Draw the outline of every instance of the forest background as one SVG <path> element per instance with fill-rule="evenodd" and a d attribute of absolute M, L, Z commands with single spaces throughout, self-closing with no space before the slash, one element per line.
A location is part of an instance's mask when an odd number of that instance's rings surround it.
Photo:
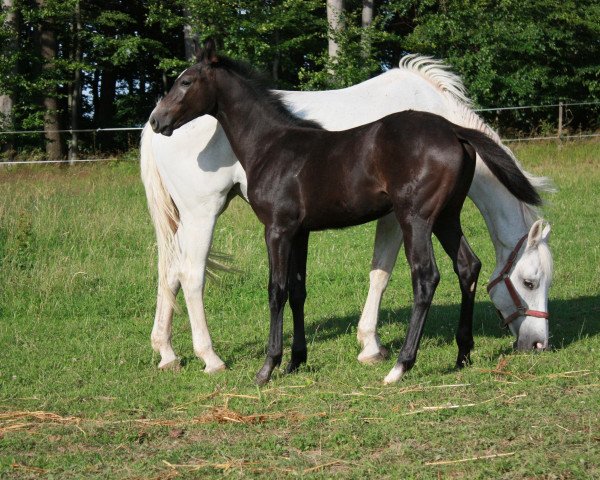
<path fill-rule="evenodd" d="M 138 136 L 123 132 L 95 135 L 102 128 L 142 126 L 157 100 L 168 90 L 173 79 L 193 61 L 193 41 L 214 37 L 222 53 L 245 60 L 271 77 L 273 87 L 283 89 L 328 89 L 352 85 L 396 66 L 401 56 L 413 52 L 444 59 L 463 80 L 476 107 L 504 107 L 582 102 L 569 108 L 568 128 L 574 131 L 596 131 L 600 126 L 600 4 L 595 0 L 443 0 L 176 0 L 168 2 L 156 0 L 3 0 L 0 23 L 0 144 L 3 160 L 20 156 L 49 159 L 73 158 L 90 152 L 119 153 L 137 144 Z M 556 127 L 556 110 L 542 109 L 487 111 L 483 117 L 504 132 L 529 135 Z M 27 130 L 44 130 L 45 134 L 6 134 L 1 133 Z M 88 133 L 68 132 L 89 129 Z"/>

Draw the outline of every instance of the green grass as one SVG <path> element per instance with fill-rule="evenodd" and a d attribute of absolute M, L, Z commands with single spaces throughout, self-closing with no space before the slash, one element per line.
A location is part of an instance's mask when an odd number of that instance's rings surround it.
<path fill-rule="evenodd" d="M 272 383 L 259 390 L 252 381 L 263 361 L 268 329 L 266 292 L 267 268 L 262 229 L 246 204 L 236 199 L 218 223 L 214 247 L 233 255 L 242 274 L 225 274 L 206 288 L 206 308 L 215 347 L 230 369 L 214 376 L 204 375 L 202 362 L 194 358 L 186 314 L 175 316 L 174 343 L 184 365 L 179 373 L 158 371 L 149 340 L 155 304 L 155 246 L 137 166 L 128 162 L 65 169 L 38 167 L 0 170 L 0 478 L 200 478 L 221 476 L 347 478 L 591 478 L 600 476 L 600 244 L 600 145 L 596 141 L 567 144 L 521 144 L 514 148 L 528 170 L 552 177 L 560 191 L 549 199 L 544 216 L 551 222 L 555 275 L 550 304 L 553 351 L 536 354 L 514 354 L 510 337 L 501 330 L 483 287 L 494 266 L 493 250 L 483 221 L 470 201 L 463 214 L 464 231 L 484 264 L 476 303 L 474 365 L 462 371 L 453 371 L 456 349 L 453 338 L 459 307 L 458 287 L 449 261 L 435 245 L 442 278 L 429 316 L 416 365 L 399 385 L 385 386 L 381 382 L 395 360 L 369 367 L 357 363 L 356 325 L 366 294 L 374 225 L 311 235 L 306 312 L 309 363 L 293 376 L 276 372 Z M 402 343 L 410 310 L 410 285 L 406 261 L 401 254 L 383 305 L 380 332 L 383 343 L 396 355 Z M 291 320 L 286 316 L 285 355 L 289 355 Z"/>

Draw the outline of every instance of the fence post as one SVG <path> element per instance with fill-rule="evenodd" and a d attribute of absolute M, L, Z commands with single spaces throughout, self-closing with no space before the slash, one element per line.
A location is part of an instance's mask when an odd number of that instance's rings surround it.
<path fill-rule="evenodd" d="M 498 110 L 496 110 L 496 116 L 495 120 L 496 128 L 496 132 L 499 137 L 501 136 L 500 132 L 499 117 L 500 111 Z"/>
<path fill-rule="evenodd" d="M 78 159 L 78 152 L 79 146 L 78 135 L 78 131 L 71 129 L 71 142 L 69 148 L 69 164 L 72 165 L 76 162 L 73 162 Z"/>
<path fill-rule="evenodd" d="M 563 123 L 563 102 L 559 102 L 558 121 L 558 138 L 560 142 L 560 140 L 562 135 Z"/>

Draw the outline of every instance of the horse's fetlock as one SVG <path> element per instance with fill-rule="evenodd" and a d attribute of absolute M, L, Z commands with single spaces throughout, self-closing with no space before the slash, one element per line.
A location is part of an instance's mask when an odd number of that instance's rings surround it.
<path fill-rule="evenodd" d="M 194 353 L 196 357 L 204 359 L 205 358 L 214 353 L 213 348 L 211 342 L 210 344 L 206 344 L 201 346 L 194 347 Z"/>
<path fill-rule="evenodd" d="M 152 332 L 151 337 L 151 345 L 154 351 L 158 353 L 160 353 L 160 352 L 164 346 L 168 344 L 168 339 L 165 341 L 164 337 L 154 332 Z"/>

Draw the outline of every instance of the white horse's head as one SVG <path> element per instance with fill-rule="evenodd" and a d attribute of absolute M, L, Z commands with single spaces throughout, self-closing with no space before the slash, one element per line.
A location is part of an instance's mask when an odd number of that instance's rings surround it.
<path fill-rule="evenodd" d="M 527 236 L 515 248 L 513 252 L 515 256 L 513 261 L 509 258 L 504 270 L 495 276 L 488 286 L 489 293 L 492 300 L 504 321 L 516 338 L 515 347 L 519 350 L 546 349 L 549 344 L 548 311 L 548 293 L 552 280 L 552 258 L 548 244 L 550 229 L 549 225 L 544 226 L 543 220 L 537 220 L 532 226 Z"/>

